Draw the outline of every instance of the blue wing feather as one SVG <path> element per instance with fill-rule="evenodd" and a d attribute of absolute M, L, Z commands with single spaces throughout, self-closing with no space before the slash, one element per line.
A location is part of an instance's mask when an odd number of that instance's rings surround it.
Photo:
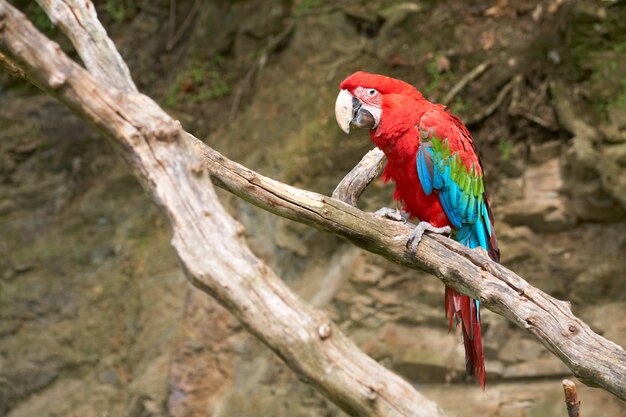
<path fill-rule="evenodd" d="M 418 173 L 422 187 L 426 195 L 431 195 L 433 188 L 433 179 L 432 172 L 433 171 L 429 170 L 427 160 L 429 160 L 432 167 L 432 150 L 424 150 L 425 146 L 420 146 L 417 157 L 417 165 Z"/>
<path fill-rule="evenodd" d="M 456 240 L 463 244 L 472 248 L 480 246 L 488 250 L 488 242 L 492 232 L 487 205 L 485 200 L 482 174 L 472 163 L 468 168 L 459 158 L 456 154 L 449 151 L 447 138 L 438 138 L 433 130 L 433 136 L 420 142 L 416 158 L 418 177 L 425 194 L 430 195 L 434 190 L 438 191 L 441 204 L 452 226 L 457 229 Z M 433 141 L 439 141 L 435 147 Z"/>

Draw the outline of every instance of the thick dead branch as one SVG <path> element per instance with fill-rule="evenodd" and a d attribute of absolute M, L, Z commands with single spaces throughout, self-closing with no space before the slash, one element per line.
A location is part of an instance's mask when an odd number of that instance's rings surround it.
<path fill-rule="evenodd" d="M 89 72 L 96 77 L 104 85 L 127 92 L 137 92 L 137 89 L 130 75 L 130 71 L 98 19 L 94 5 L 90 1 L 72 0 L 37 0 L 38 4 L 43 8 L 53 24 L 58 27 L 69 37 Z"/>
<path fill-rule="evenodd" d="M 390 416 L 443 417 L 444 413 L 436 404 L 423 397 L 407 382 L 382 366 L 359 350 L 323 313 L 304 304 L 245 244 L 243 227 L 232 218 L 219 203 L 209 177 L 203 169 L 206 162 L 200 150 L 201 142 L 187 134 L 150 99 L 134 92 L 123 93 L 106 87 L 72 61 L 52 42 L 39 33 L 24 16 L 6 2 L 0 0 L 0 49 L 17 62 L 23 68 L 26 78 L 56 97 L 114 139 L 117 148 L 143 185 L 166 212 L 173 229 L 172 243 L 190 281 L 203 291 L 212 295 L 292 368 L 300 378 L 313 386 L 352 416 Z M 127 85 L 125 71 L 111 72 L 106 78 L 98 69 L 93 75 L 100 80 L 112 78 L 117 85 Z M 102 50 L 102 54 L 118 54 L 114 49 Z"/>
<path fill-rule="evenodd" d="M 441 236 L 424 236 L 416 253 L 408 252 L 405 246 L 411 227 L 366 213 L 335 199 L 295 188 L 264 177 L 226 158 L 184 131 L 144 95 L 111 93 L 62 53 L 58 47 L 40 34 L 16 11 L 4 1 L 0 1 L 0 18 L 4 28 L 0 33 L 0 50 L 23 66 L 27 78 L 55 96 L 118 141 L 126 159 L 143 184 L 163 207 L 171 221 L 174 233 L 173 244 L 194 285 L 213 295 L 305 379 L 350 413 L 357 415 L 442 415 L 437 407 L 419 395 L 404 381 L 387 371 L 361 352 L 320 312 L 312 310 L 297 299 L 271 271 L 256 258 L 242 242 L 242 229 L 217 202 L 206 171 L 216 184 L 269 211 L 344 237 L 357 245 L 405 266 L 430 272 L 455 289 L 480 300 L 485 307 L 506 317 L 533 335 L 566 364 L 580 380 L 590 385 L 600 386 L 626 401 L 626 354 L 621 347 L 595 333 L 572 313 L 568 303 L 554 299 L 478 251 L 469 249 Z"/>
<path fill-rule="evenodd" d="M 384 154 L 380 149 L 376 148 L 368 152 L 361 160 L 340 182 L 332 193 L 332 197 L 339 200 L 356 207 L 359 197 L 365 189 L 371 182 L 382 170 L 384 159 Z"/>

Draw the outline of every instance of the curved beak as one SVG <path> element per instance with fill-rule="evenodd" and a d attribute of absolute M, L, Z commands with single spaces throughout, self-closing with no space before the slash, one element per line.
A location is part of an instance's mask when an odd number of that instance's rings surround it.
<path fill-rule="evenodd" d="M 340 128 L 347 134 L 350 132 L 350 126 L 372 129 L 376 126 L 377 122 L 371 112 L 364 107 L 362 102 L 347 91 L 348 90 L 342 89 L 337 97 L 335 107 L 335 116 Z"/>
<path fill-rule="evenodd" d="M 335 105 L 335 114 L 337 122 L 342 130 L 348 135 L 350 130 L 350 125 L 353 118 L 353 100 L 360 101 L 350 94 L 347 90 L 344 89 L 340 91 L 337 97 Z"/>

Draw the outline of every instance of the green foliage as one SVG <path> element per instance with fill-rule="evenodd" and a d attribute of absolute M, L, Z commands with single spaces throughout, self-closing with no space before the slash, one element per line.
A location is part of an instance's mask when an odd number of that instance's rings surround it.
<path fill-rule="evenodd" d="M 435 57 L 428 62 L 427 61 L 425 68 L 427 73 L 430 77 L 431 81 L 423 88 L 424 93 L 428 95 L 435 92 L 439 92 L 443 84 L 449 81 L 452 75 L 451 72 L 440 71 L 437 62 L 439 58 Z"/>
<path fill-rule="evenodd" d="M 322 0 L 301 0 L 297 2 L 296 1 L 296 5 L 294 13 L 297 15 L 300 15 L 310 10 L 318 7 L 322 5 Z"/>
<path fill-rule="evenodd" d="M 602 18 L 588 10 L 583 2 L 578 2 L 575 7 L 573 17 L 570 24 L 572 29 L 567 31 L 565 39 L 567 48 L 575 65 L 570 66 L 576 69 L 576 81 L 585 80 L 586 84 L 585 93 L 593 111 L 600 117 L 606 118 L 608 108 L 617 107 L 624 107 L 626 103 L 626 79 L 624 75 L 626 71 L 626 27 L 623 23 L 626 16 L 625 10 L 615 6 L 608 8 L 609 12 Z"/>
<path fill-rule="evenodd" d="M 54 30 L 54 26 L 51 22 L 48 17 L 45 13 L 41 8 L 37 7 L 32 15 L 31 20 L 36 27 L 43 32 L 48 34 Z"/>
<path fill-rule="evenodd" d="M 500 152 L 502 160 L 506 161 L 510 158 L 512 150 L 512 141 L 509 139 L 501 138 L 498 142 L 497 147 Z"/>
<path fill-rule="evenodd" d="M 28 18 L 35 26 L 39 30 L 49 37 L 53 36 L 55 34 L 56 28 L 51 22 L 46 14 L 43 9 L 36 4 L 33 2 L 26 5 L 23 10 L 25 14 Z"/>
<path fill-rule="evenodd" d="M 626 108 L 626 77 L 622 78 L 621 88 L 618 92 L 616 96 L 609 103 L 609 107 L 622 108 Z"/>
<path fill-rule="evenodd" d="M 194 103 L 223 97 L 231 94 L 231 88 L 219 68 L 223 64 L 224 58 L 218 55 L 208 62 L 202 63 L 196 63 L 176 76 L 174 83 L 167 90 L 165 102 L 166 106 L 171 107 L 186 103 Z"/>
<path fill-rule="evenodd" d="M 115 22 L 120 23 L 125 21 L 135 15 L 136 9 L 135 0 L 106 0 L 105 8 L 107 12 Z"/>

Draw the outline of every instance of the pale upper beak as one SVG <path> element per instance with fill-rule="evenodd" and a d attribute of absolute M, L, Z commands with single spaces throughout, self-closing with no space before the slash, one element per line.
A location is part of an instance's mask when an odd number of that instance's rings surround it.
<path fill-rule="evenodd" d="M 335 110 L 336 119 L 339 126 L 347 135 L 350 130 L 350 126 L 372 129 L 376 127 L 377 123 L 377 120 L 372 113 L 359 99 L 355 97 L 348 91 L 344 89 L 342 89 L 336 99 Z M 375 114 L 380 113 L 373 109 L 372 110 Z"/>
<path fill-rule="evenodd" d="M 353 99 L 358 100 L 353 96 L 346 90 L 342 89 L 338 95 L 336 100 L 335 109 L 335 114 L 337 122 L 342 130 L 348 135 L 350 130 L 350 125 L 352 121 L 353 117 Z"/>

